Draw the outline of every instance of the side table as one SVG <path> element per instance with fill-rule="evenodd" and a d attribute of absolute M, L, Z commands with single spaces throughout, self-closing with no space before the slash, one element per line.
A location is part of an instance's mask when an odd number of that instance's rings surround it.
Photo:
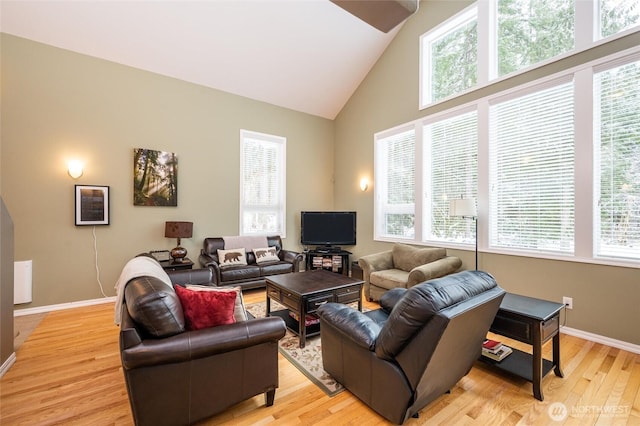
<path fill-rule="evenodd" d="M 514 352 L 499 362 L 482 356 L 483 361 L 505 371 L 523 378 L 533 383 L 533 394 L 536 399 L 543 401 L 544 397 L 541 388 L 541 380 L 552 368 L 556 376 L 564 377 L 560 364 L 560 347 L 559 320 L 560 312 L 564 308 L 564 304 L 524 296 L 506 293 L 489 331 L 514 339 L 532 346 L 532 355 L 512 348 Z M 542 345 L 550 339 L 553 339 L 553 360 L 542 359 Z"/>
<path fill-rule="evenodd" d="M 192 269 L 194 263 L 190 259 L 185 257 L 182 262 L 178 263 L 171 260 L 159 261 L 164 270 L 168 271 L 185 270 Z"/>

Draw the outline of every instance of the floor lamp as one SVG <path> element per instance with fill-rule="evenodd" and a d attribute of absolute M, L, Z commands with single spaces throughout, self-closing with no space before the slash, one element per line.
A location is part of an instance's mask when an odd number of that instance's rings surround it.
<path fill-rule="evenodd" d="M 459 199 L 450 200 L 450 208 L 449 215 L 452 217 L 460 217 L 474 220 L 475 224 L 475 269 L 478 270 L 478 252 L 477 217 L 476 198 L 461 198 Z"/>

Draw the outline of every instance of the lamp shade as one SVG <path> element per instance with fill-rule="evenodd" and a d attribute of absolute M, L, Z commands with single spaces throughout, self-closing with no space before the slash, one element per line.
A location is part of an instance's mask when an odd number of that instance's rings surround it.
<path fill-rule="evenodd" d="M 170 238 L 191 238 L 193 229 L 193 222 L 175 221 L 165 222 L 165 237 Z"/>
<path fill-rule="evenodd" d="M 449 215 L 455 217 L 477 217 L 476 202 L 476 198 L 463 198 L 457 199 L 450 200 Z"/>

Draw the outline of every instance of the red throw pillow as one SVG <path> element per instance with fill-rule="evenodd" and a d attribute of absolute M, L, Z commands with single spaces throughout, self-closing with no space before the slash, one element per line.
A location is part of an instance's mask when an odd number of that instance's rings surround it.
<path fill-rule="evenodd" d="M 196 330 L 224 324 L 230 324 L 235 322 L 234 313 L 234 309 L 236 298 L 236 292 L 218 292 L 198 291 L 190 290 L 176 284 L 175 290 L 181 302 L 185 318 L 186 326 L 187 330 Z"/>

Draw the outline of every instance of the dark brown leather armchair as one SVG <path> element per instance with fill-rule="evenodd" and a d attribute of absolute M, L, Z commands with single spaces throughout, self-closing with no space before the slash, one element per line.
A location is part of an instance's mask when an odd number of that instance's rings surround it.
<path fill-rule="evenodd" d="M 261 318 L 193 331 L 186 331 L 182 307 L 173 288 L 157 278 L 143 276 L 129 280 L 125 288 L 121 316 L 120 347 L 122 364 L 134 420 L 137 425 L 186 425 L 216 414 L 241 401 L 263 393 L 267 407 L 273 404 L 278 381 L 278 340 L 285 335 L 285 325 L 280 317 Z M 170 273 L 171 278 L 183 284 L 188 276 L 206 284 L 210 270 L 188 272 Z"/>
<path fill-rule="evenodd" d="M 481 353 L 482 343 L 498 310 L 505 293 L 488 273 L 480 271 L 466 271 L 425 282 L 408 289 L 399 288 L 388 291 L 380 298 L 382 309 L 363 313 L 344 304 L 328 303 L 317 310 L 321 322 L 321 338 L 324 369 L 367 405 L 391 422 L 401 424 L 428 404 L 448 391 L 468 372 Z"/>

